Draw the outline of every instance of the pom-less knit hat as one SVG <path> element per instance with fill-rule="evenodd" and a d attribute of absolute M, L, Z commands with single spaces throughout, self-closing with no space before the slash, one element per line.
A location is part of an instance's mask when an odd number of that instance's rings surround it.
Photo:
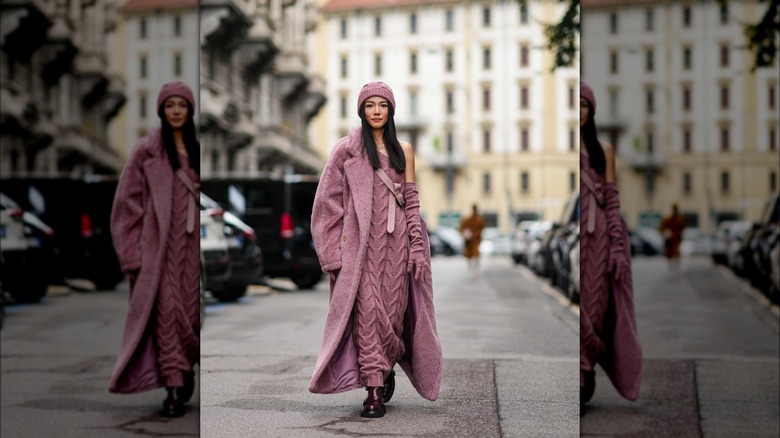
<path fill-rule="evenodd" d="M 364 103 L 369 97 L 378 96 L 387 99 L 394 111 L 395 109 L 395 103 L 393 91 L 388 85 L 382 82 L 369 82 L 363 86 L 359 94 L 357 110 L 358 115 L 360 116 Z"/>
<path fill-rule="evenodd" d="M 591 88 L 585 83 L 581 81 L 580 84 L 581 85 L 580 90 L 580 96 L 585 99 L 590 103 L 592 110 L 591 117 L 595 116 L 596 110 L 596 102 L 594 94 Z"/>
<path fill-rule="evenodd" d="M 181 97 L 188 101 L 192 108 L 195 109 L 195 101 L 193 93 L 188 85 L 181 81 L 174 81 L 166 83 L 161 89 L 157 101 L 157 105 L 158 111 L 166 99 L 175 96 Z"/>

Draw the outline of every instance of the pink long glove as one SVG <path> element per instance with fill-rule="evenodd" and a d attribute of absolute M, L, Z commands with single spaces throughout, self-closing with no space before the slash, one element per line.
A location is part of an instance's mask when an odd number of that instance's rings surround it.
<path fill-rule="evenodd" d="M 606 205 L 605 209 L 610 243 L 609 264 L 609 271 L 613 273 L 615 280 L 621 280 L 630 271 L 630 265 L 625 254 L 625 245 L 626 237 L 624 235 L 620 213 L 620 209 L 619 192 L 614 182 L 610 182 L 606 183 L 605 196 Z"/>
<path fill-rule="evenodd" d="M 425 249 L 423 243 L 421 221 L 419 209 L 419 197 L 416 182 L 410 182 L 406 181 L 404 185 L 405 206 L 404 207 L 409 237 L 409 258 L 407 264 L 407 272 L 410 273 L 414 272 L 414 277 L 417 282 L 422 278 L 423 272 L 426 267 L 425 258 Z"/>

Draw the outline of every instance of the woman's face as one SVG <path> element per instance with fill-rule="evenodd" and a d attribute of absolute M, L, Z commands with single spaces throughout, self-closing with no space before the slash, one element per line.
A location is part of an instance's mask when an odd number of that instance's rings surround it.
<path fill-rule="evenodd" d="M 589 109 L 587 100 L 584 98 L 580 98 L 580 127 L 584 126 L 588 119 L 589 115 Z"/>
<path fill-rule="evenodd" d="M 383 128 L 387 124 L 389 115 L 389 105 L 387 100 L 381 97 L 376 96 L 370 97 L 366 100 L 364 105 L 365 111 L 365 115 L 370 127 L 373 129 Z"/>
<path fill-rule="evenodd" d="M 173 96 L 163 102 L 165 119 L 174 130 L 181 129 L 187 121 L 188 113 L 188 109 L 187 102 L 183 97 Z"/>

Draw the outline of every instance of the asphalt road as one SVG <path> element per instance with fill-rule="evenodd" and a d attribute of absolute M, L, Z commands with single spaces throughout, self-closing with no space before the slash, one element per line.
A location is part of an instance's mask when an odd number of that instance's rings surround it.
<path fill-rule="evenodd" d="M 312 291 L 298 291 L 279 282 L 274 290 L 254 292 L 234 305 L 209 305 L 202 337 L 201 437 L 445 436 L 450 437 L 569 437 L 579 436 L 578 379 L 578 319 L 574 313 L 542 290 L 537 282 L 524 274 L 506 258 L 485 259 L 481 276 L 468 274 L 463 258 L 434 258 L 433 267 L 436 315 L 444 356 L 444 372 L 439 399 L 433 403 L 420 397 L 397 366 L 397 389 L 383 419 L 365 419 L 358 416 L 366 392 L 362 389 L 336 395 L 311 394 L 306 390 L 321 342 L 328 297 L 325 281 Z"/>
<path fill-rule="evenodd" d="M 722 267 L 715 267 L 708 258 L 688 258 L 683 261 L 681 272 L 676 276 L 669 275 L 664 258 L 635 258 L 633 262 L 636 316 L 644 354 L 642 387 L 638 401 L 632 403 L 620 398 L 602 371 L 598 368 L 596 392 L 581 423 L 582 436 L 662 437 L 780 437 L 780 381 L 780 322 L 776 306 L 772 308 L 741 280 Z"/>
<path fill-rule="evenodd" d="M 4 438 L 56 438 L 157 437 L 197 437 L 200 426 L 198 385 L 184 417 L 177 419 L 165 419 L 157 415 L 166 392 L 162 389 L 131 395 L 110 394 L 107 388 L 121 340 L 122 329 L 127 308 L 127 283 L 121 283 L 116 291 L 81 293 L 62 289 L 54 290 L 39 304 L 8 306 L 5 323 L 0 334 L 0 435 Z"/>

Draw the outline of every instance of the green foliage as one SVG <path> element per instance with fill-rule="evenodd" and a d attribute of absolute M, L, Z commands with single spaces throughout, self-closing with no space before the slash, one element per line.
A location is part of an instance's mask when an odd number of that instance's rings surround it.
<path fill-rule="evenodd" d="M 552 71 L 560 67 L 569 67 L 573 66 L 578 51 L 577 42 L 577 35 L 580 29 L 579 10 L 579 0 L 559 0 L 560 3 L 568 2 L 569 6 L 561 21 L 555 24 L 544 24 L 544 29 L 545 35 L 548 41 L 547 48 L 555 52 L 554 63 L 551 69 Z"/>

